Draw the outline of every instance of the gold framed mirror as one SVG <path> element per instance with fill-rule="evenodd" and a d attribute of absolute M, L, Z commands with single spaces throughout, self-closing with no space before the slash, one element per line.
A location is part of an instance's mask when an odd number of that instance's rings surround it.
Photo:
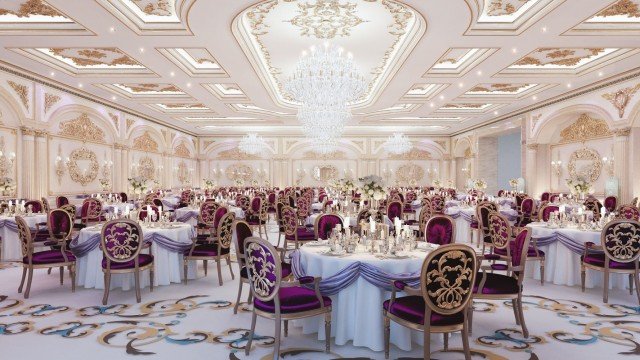
<path fill-rule="evenodd" d="M 315 180 L 325 183 L 330 180 L 338 178 L 338 170 L 335 166 L 331 165 L 320 165 L 314 167 L 312 175 Z"/>

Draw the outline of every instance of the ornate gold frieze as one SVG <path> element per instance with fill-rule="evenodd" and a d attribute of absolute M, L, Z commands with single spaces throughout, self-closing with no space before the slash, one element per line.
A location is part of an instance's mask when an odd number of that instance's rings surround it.
<path fill-rule="evenodd" d="M 143 12 L 148 15 L 159 16 L 172 16 L 171 5 L 168 0 L 132 0 L 133 3 Z"/>
<path fill-rule="evenodd" d="M 136 120 L 128 118 L 126 120 L 126 131 L 128 132 L 133 124 L 134 124 Z"/>
<path fill-rule="evenodd" d="M 317 0 L 314 4 L 308 3 L 298 3 L 298 14 L 288 22 L 300 29 L 300 35 L 305 36 L 314 36 L 319 39 L 332 39 L 336 36 L 345 37 L 351 35 L 351 29 L 365 21 L 356 15 L 356 4 L 348 2 L 341 4 L 339 0 Z"/>
<path fill-rule="evenodd" d="M 216 140 L 204 140 L 203 143 L 203 148 L 205 149 L 210 145 L 216 142 L 214 141 Z"/>
<path fill-rule="evenodd" d="M 552 65 L 568 67 L 575 66 L 584 60 L 596 56 L 605 51 L 605 48 L 539 48 L 529 55 L 517 61 L 514 65 L 519 66 L 537 66 Z"/>
<path fill-rule="evenodd" d="M 304 152 L 303 157 L 303 159 L 326 160 L 331 159 L 346 159 L 347 157 L 345 153 L 345 152 L 338 150 L 328 154 L 320 154 L 316 152 L 312 151 L 308 151 Z"/>
<path fill-rule="evenodd" d="M 640 18 L 640 8 L 637 4 L 630 0 L 619 0 L 596 15 L 603 17 L 622 16 L 626 16 L 632 18 Z"/>
<path fill-rule="evenodd" d="M 261 159 L 260 157 L 256 155 L 248 154 L 244 153 L 241 151 L 236 147 L 237 148 L 230 149 L 228 150 L 222 151 L 218 154 L 217 159 L 224 160 L 256 160 Z"/>
<path fill-rule="evenodd" d="M 82 113 L 77 118 L 59 123 L 61 130 L 59 134 L 70 137 L 82 140 L 86 140 L 100 142 L 105 142 L 105 134 L 103 130 L 94 124 L 86 113 Z"/>
<path fill-rule="evenodd" d="M 640 88 L 640 83 L 634 86 L 621 89 L 613 93 L 607 93 L 602 95 L 603 98 L 611 102 L 616 109 L 618 110 L 620 119 L 624 116 L 625 110 L 630 100 Z"/>
<path fill-rule="evenodd" d="M 99 165 L 96 154 L 92 151 L 84 147 L 74 150 L 70 153 L 68 168 L 69 174 L 73 182 L 80 183 L 83 187 L 92 182 L 97 178 L 99 171 Z M 88 162 L 87 167 L 83 169 L 80 168 L 79 162 Z"/>
<path fill-rule="evenodd" d="M 571 179 L 581 178 L 590 183 L 594 183 L 600 176 L 602 168 L 602 162 L 601 157 L 597 150 L 586 147 L 575 151 L 571 154 L 568 166 L 568 169 Z"/>
<path fill-rule="evenodd" d="M 64 15 L 59 12 L 55 9 L 41 0 L 26 0 L 19 4 L 18 8 L 14 10 L 5 8 L 0 8 L 0 16 L 5 15 L 12 15 L 16 16 L 20 18 L 29 17 L 35 15 L 50 17 L 60 17 Z M 13 0 L 12 2 L 17 2 L 17 0 Z"/>
<path fill-rule="evenodd" d="M 534 151 L 538 149 L 539 144 L 533 143 L 529 144 L 527 144 L 527 149 L 532 150 Z"/>
<path fill-rule="evenodd" d="M 612 134 L 607 124 L 604 120 L 594 119 L 586 114 L 582 114 L 575 122 L 564 129 L 560 133 L 561 141 L 562 143 L 575 142 L 584 142 L 590 139 L 611 136 Z"/>
<path fill-rule="evenodd" d="M 142 66 L 141 64 L 117 48 L 50 48 L 49 50 L 53 55 L 64 58 L 69 60 L 79 67 L 95 66 L 99 65 L 114 66 L 122 65 L 131 66 Z"/>
<path fill-rule="evenodd" d="M 109 113 L 108 114 L 114 124 L 115 128 L 119 131 L 119 118 L 117 114 Z"/>
<path fill-rule="evenodd" d="M 177 146 L 176 147 L 174 153 L 178 156 L 190 158 L 191 156 L 190 150 L 189 150 L 184 142 L 182 142 Z"/>
<path fill-rule="evenodd" d="M 44 110 L 45 114 L 62 98 L 58 95 L 53 94 L 45 93 L 45 97 Z"/>
<path fill-rule="evenodd" d="M 512 15 L 516 12 L 523 6 L 531 0 L 492 0 L 489 4 L 486 12 L 488 16 L 499 16 Z"/>
<path fill-rule="evenodd" d="M 388 157 L 388 159 L 393 160 L 431 160 L 432 156 L 430 152 L 416 148 L 412 148 L 409 152 L 402 154 L 393 154 Z"/>
<path fill-rule="evenodd" d="M 155 165 L 152 158 L 151 158 L 147 156 L 144 156 L 139 159 L 138 163 L 138 167 L 139 175 L 147 179 L 154 179 L 155 177 Z"/>
<path fill-rule="evenodd" d="M 158 152 L 158 144 L 150 135 L 146 130 L 144 134 L 134 139 L 133 144 L 133 149 L 143 151 L 147 151 Z"/>
<path fill-rule="evenodd" d="M 19 97 L 22 103 L 27 110 L 29 109 L 29 90 L 27 86 L 22 84 L 19 84 L 13 81 L 10 80 L 6 82 L 10 85 L 10 86 L 16 93 Z"/>
<path fill-rule="evenodd" d="M 20 127 L 20 128 L 22 135 L 27 136 L 34 136 L 35 134 L 35 130 L 31 128 L 23 126 Z"/>
<path fill-rule="evenodd" d="M 625 127 L 627 128 L 623 128 L 617 129 L 613 131 L 616 136 L 621 136 L 619 137 L 625 136 L 629 136 L 631 131 L 631 128 L 629 127 Z"/>
<path fill-rule="evenodd" d="M 434 142 L 439 145 L 444 149 L 446 149 L 446 141 L 442 140 L 435 140 Z"/>
<path fill-rule="evenodd" d="M 253 177 L 253 169 L 251 166 L 242 164 L 232 164 L 225 169 L 225 174 L 229 180 L 235 180 L 240 179 L 244 182 L 250 181 Z"/>

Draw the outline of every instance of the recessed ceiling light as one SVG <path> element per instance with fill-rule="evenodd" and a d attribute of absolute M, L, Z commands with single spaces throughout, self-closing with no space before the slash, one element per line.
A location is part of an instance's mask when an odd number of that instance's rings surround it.
<path fill-rule="evenodd" d="M 430 104 L 430 108 L 431 106 L 433 108 L 435 105 L 432 101 Z"/>
<path fill-rule="evenodd" d="M 80 82 L 78 85 L 79 88 L 82 88 L 83 86 L 82 82 L 81 84 Z"/>
<path fill-rule="evenodd" d="M 116 101 L 115 100 L 117 99 L 116 96 L 112 96 L 112 100 Z"/>
<path fill-rule="evenodd" d="M 571 88 L 572 84 L 571 86 L 571 83 L 568 83 L 566 84 L 567 88 Z"/>
<path fill-rule="evenodd" d="M 496 111 L 498 110 L 494 111 L 494 115 L 498 115 L 498 111 Z"/>
<path fill-rule="evenodd" d="M 482 71 L 480 70 L 478 70 L 477 73 L 478 76 L 481 76 L 482 75 Z"/>
<path fill-rule="evenodd" d="M 170 72 L 170 76 L 173 77 L 175 76 L 175 72 L 171 71 L 173 72 Z"/>
<path fill-rule="evenodd" d="M 465 83 L 461 82 L 457 85 L 461 88 L 465 85 L 463 84 Z"/>
<path fill-rule="evenodd" d="M 512 53 L 517 53 L 517 48 L 513 47 L 515 48 L 512 48 Z"/>
<path fill-rule="evenodd" d="M 115 27 L 111 26 L 113 27 L 110 27 L 109 31 L 113 33 L 114 31 L 115 33 Z"/>
<path fill-rule="evenodd" d="M 191 87 L 192 84 L 189 82 L 185 85 L 188 87 Z"/>
<path fill-rule="evenodd" d="M 547 27 L 545 26 L 546 27 L 542 27 L 542 32 L 547 32 Z"/>
<path fill-rule="evenodd" d="M 599 77 L 602 77 L 604 75 L 602 71 L 601 70 L 598 74 Z"/>
<path fill-rule="evenodd" d="M 534 95 L 532 98 L 533 100 L 537 100 L 537 96 Z"/>
<path fill-rule="evenodd" d="M 144 48 L 142 46 L 140 49 L 141 54 L 142 53 L 144 52 Z"/>
<path fill-rule="evenodd" d="M 439 98 L 442 100 L 444 100 L 444 95 L 440 95 Z"/>
<path fill-rule="evenodd" d="M 50 76 L 54 77 L 55 76 L 55 72 L 51 71 L 53 72 L 50 72 Z"/>

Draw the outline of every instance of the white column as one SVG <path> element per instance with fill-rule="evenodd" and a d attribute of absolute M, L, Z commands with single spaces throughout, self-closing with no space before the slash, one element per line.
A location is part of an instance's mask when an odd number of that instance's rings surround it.
<path fill-rule="evenodd" d="M 457 161 L 455 157 L 452 157 L 450 161 L 449 170 L 449 178 L 447 179 L 450 179 L 454 187 L 456 187 L 457 181 Z"/>
<path fill-rule="evenodd" d="M 128 193 L 129 191 L 129 184 L 128 182 L 130 165 L 129 154 L 129 148 L 123 145 L 119 145 L 121 146 L 121 167 L 119 170 L 119 177 L 121 180 L 122 187 L 120 191 Z"/>
<path fill-rule="evenodd" d="M 35 176 L 34 193 L 34 198 L 38 199 L 47 196 L 48 186 L 48 173 L 47 169 L 48 165 L 47 150 L 47 132 L 36 130 L 34 134 L 35 142 L 35 165 L 34 172 Z"/>
<path fill-rule="evenodd" d="M 21 127 L 22 149 L 22 158 L 20 160 L 22 171 L 22 188 L 18 196 L 29 199 L 34 199 L 36 194 L 35 187 L 35 155 L 34 130 L 25 127 Z"/>
<path fill-rule="evenodd" d="M 122 159 L 122 147 L 118 144 L 114 144 L 113 153 L 112 183 L 112 192 L 120 192 L 125 191 L 125 187 L 123 178 L 122 174 L 123 170 L 122 171 L 123 166 Z"/>
<path fill-rule="evenodd" d="M 538 151 L 538 144 L 532 144 L 527 144 L 526 149 L 526 156 L 525 173 L 526 177 L 522 177 L 526 179 L 525 190 L 529 195 L 535 198 L 539 198 L 540 193 L 537 178 L 533 175 L 537 173 L 536 172 L 538 157 L 537 155 Z"/>
<path fill-rule="evenodd" d="M 629 149 L 629 137 L 631 129 L 629 128 L 615 130 L 614 145 L 614 175 L 619 178 L 619 191 L 620 196 L 619 203 L 624 204 L 630 202 L 633 197 L 629 190 L 631 181 L 630 177 L 629 164 L 630 161 L 628 153 Z"/>

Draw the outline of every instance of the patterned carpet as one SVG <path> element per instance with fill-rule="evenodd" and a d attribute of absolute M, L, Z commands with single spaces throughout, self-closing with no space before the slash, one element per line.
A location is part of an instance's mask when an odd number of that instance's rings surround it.
<path fill-rule="evenodd" d="M 155 359 L 270 359 L 273 341 L 273 322 L 259 317 L 251 356 L 244 355 L 250 321 L 250 313 L 245 303 L 237 315 L 232 314 L 238 284 L 223 267 L 224 286 L 218 286 L 215 270 L 205 277 L 201 268 L 197 280 L 184 284 L 156 287 L 152 294 L 147 288 L 142 291 L 142 303 L 136 305 L 134 291 L 112 290 L 109 306 L 101 306 L 102 290 L 80 288 L 72 295 L 68 277 L 63 286 L 59 286 L 57 270 L 50 275 L 44 270 L 35 272 L 30 299 L 26 300 L 17 291 L 22 268 L 3 262 L 0 267 L 0 341 L 3 358 L 34 358 L 52 355 L 52 351 L 64 351 L 64 359 L 86 359 L 88 354 L 94 359 L 132 358 L 150 356 Z M 610 305 L 602 304 L 601 289 L 593 289 L 581 294 L 580 289 L 526 281 L 525 286 L 525 316 L 531 337 L 524 339 L 515 322 L 510 302 L 494 301 L 475 302 L 474 326 L 471 344 L 474 359 L 559 359 L 563 358 L 600 359 L 630 359 L 640 357 L 640 310 L 636 297 L 620 291 L 610 292 Z M 362 348 L 332 345 L 332 354 L 324 354 L 324 344 L 312 335 L 303 335 L 300 328 L 292 324 L 281 348 L 283 359 L 383 359 L 385 355 Z M 460 335 L 454 335 L 450 341 L 450 351 L 445 353 L 441 336 L 432 335 L 432 359 L 462 359 Z M 416 345 L 410 353 L 392 347 L 391 359 L 422 359 L 422 348 Z"/>

